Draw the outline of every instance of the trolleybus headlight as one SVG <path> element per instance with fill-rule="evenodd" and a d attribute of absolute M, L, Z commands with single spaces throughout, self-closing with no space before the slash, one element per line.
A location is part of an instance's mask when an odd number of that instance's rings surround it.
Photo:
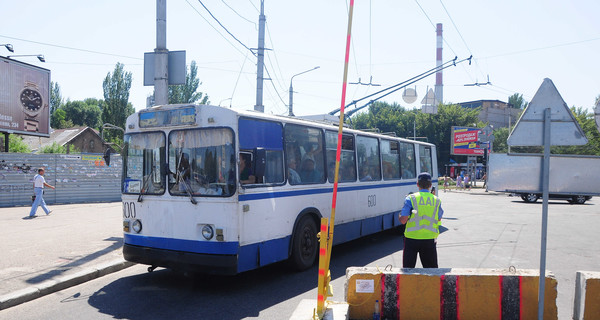
<path fill-rule="evenodd" d="M 212 227 L 213 226 L 208 225 L 204 225 L 202 229 L 202 233 L 203 237 L 207 240 L 211 240 L 212 239 L 214 235 L 214 231 Z"/>
<path fill-rule="evenodd" d="M 140 233 L 142 229 L 142 224 L 140 220 L 134 220 L 132 224 L 132 228 L 136 233 Z"/>

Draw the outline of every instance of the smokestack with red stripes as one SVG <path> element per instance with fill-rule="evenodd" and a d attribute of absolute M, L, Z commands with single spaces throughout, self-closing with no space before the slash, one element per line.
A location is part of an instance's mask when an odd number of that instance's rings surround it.
<path fill-rule="evenodd" d="M 438 68 L 442 66 L 442 45 L 443 41 L 442 30 L 442 24 L 438 22 L 436 29 L 437 39 L 436 60 L 436 65 Z M 443 103 L 443 88 L 442 73 L 442 69 L 436 73 L 435 97 L 438 103 Z"/>

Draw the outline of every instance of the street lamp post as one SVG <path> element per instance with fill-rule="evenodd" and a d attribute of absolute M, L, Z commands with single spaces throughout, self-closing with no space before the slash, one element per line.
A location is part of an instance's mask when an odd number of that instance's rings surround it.
<path fill-rule="evenodd" d="M 320 66 L 317 66 L 313 68 L 299 73 L 292 76 L 290 81 L 289 96 L 289 116 L 294 116 L 293 111 L 293 85 L 292 87 L 293 78 L 296 76 L 312 71 L 320 68 Z"/>
<path fill-rule="evenodd" d="M 4 46 L 9 52 L 14 52 L 14 48 L 13 48 L 12 44 L 0 44 L 0 46 Z"/>
<path fill-rule="evenodd" d="M 29 57 L 33 56 L 37 57 L 40 62 L 46 62 L 45 59 L 44 55 L 40 54 L 36 54 L 38 55 L 13 55 L 7 56 L 7 58 L 20 57 Z"/>

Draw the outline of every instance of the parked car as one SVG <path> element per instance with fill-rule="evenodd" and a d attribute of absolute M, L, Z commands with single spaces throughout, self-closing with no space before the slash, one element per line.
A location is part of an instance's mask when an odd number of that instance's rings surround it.
<path fill-rule="evenodd" d="M 584 204 L 587 200 L 591 200 L 592 196 L 578 195 L 560 194 L 549 194 L 549 199 L 556 200 L 565 200 L 572 204 Z M 530 193 L 522 193 L 518 194 L 514 194 L 520 196 L 522 200 L 528 203 L 535 203 L 538 199 L 542 198 L 542 194 Z"/>

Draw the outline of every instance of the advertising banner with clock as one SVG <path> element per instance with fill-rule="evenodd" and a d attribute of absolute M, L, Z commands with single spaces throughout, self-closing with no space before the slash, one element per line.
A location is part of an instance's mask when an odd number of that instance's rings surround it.
<path fill-rule="evenodd" d="M 11 59 L 0 57 L 0 132 L 7 132 L 26 135 L 31 135 L 49 137 L 50 120 L 49 109 L 49 104 L 50 70 L 42 68 Z"/>

